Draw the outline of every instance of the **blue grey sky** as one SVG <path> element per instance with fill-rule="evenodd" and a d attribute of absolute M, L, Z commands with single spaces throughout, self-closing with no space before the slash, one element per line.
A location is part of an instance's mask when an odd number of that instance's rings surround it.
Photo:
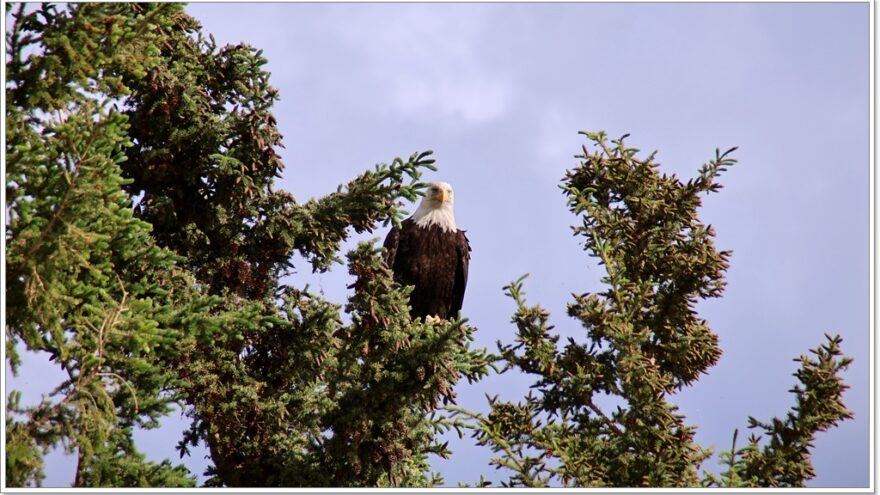
<path fill-rule="evenodd" d="M 578 130 L 606 130 L 612 138 L 630 132 L 629 144 L 648 152 L 657 149 L 662 171 L 688 178 L 720 148 L 737 147 L 738 164 L 721 177 L 725 189 L 705 199 L 700 217 L 716 229 L 718 248 L 733 250 L 725 297 L 701 303 L 697 308 L 719 336 L 724 353 L 719 363 L 693 386 L 671 398 L 697 429 L 697 442 L 727 450 L 735 427 L 745 431 L 749 414 L 761 420 L 784 415 L 795 402 L 788 391 L 795 383 L 796 357 L 822 342 L 824 332 L 842 334 L 844 351 L 856 359 L 844 378 L 851 387 L 844 399 L 856 418 L 817 436 L 813 459 L 817 474 L 811 487 L 861 487 L 869 485 L 869 306 L 869 3 L 483 4 L 194 4 L 186 7 L 220 43 L 247 42 L 263 50 L 281 99 L 274 111 L 287 148 L 281 151 L 287 169 L 279 184 L 302 201 L 331 192 L 373 164 L 427 149 L 434 150 L 439 169 L 424 178 L 449 182 L 455 187 L 457 224 L 467 230 L 473 249 L 469 282 L 463 312 L 478 329 L 476 345 L 495 349 L 495 341 L 513 341 L 512 304 L 501 287 L 528 271 L 527 299 L 548 309 L 559 334 L 583 338 L 581 327 L 564 313 L 572 292 L 600 291 L 603 272 L 586 254 L 568 227 L 575 222 L 557 185 L 585 141 Z M 505 477 L 487 463 L 492 453 L 451 436 L 452 459 L 432 461 L 449 484 Z M 512 400 L 525 395 L 530 380 L 512 373 L 457 387 L 460 405 L 486 411 L 485 391 Z M 138 433 L 138 442 L 150 457 L 178 459 L 175 449 L 183 423 L 174 417 L 158 432 Z M 290 282 L 323 290 L 330 300 L 344 302 L 348 277 L 343 266 L 323 275 L 312 275 L 305 263 Z M 48 462 L 46 486 L 70 484 L 73 464 L 56 452 Z M 40 390 L 45 367 L 35 356 L 11 385 Z M 199 474 L 207 463 L 201 450 L 183 461 Z M 383 237 L 386 229 L 353 240 Z"/>

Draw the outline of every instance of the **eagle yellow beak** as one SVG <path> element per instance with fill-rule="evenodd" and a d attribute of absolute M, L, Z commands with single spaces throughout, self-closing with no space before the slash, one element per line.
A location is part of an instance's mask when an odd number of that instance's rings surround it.
<path fill-rule="evenodd" d="M 437 199 L 441 204 L 447 202 L 447 201 L 449 197 L 445 189 L 440 189 L 437 195 Z"/>

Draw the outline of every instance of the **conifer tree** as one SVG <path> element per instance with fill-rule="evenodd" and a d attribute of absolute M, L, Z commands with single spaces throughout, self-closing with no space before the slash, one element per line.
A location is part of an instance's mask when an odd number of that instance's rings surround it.
<path fill-rule="evenodd" d="M 498 343 L 503 370 L 516 369 L 534 378 L 529 395 L 516 403 L 490 398 L 490 412 L 486 415 L 451 406 L 461 426 L 470 427 L 478 444 L 487 446 L 498 454 L 491 463 L 512 472 L 504 486 L 653 487 L 718 486 L 801 486 L 813 476 L 809 452 L 815 434 L 851 416 L 840 398 L 846 388 L 839 375 L 852 360 L 841 354 L 839 336 L 827 336 L 828 342 L 813 351 L 817 358 L 800 357 L 801 368 L 795 375 L 803 384 L 792 389 L 798 404 L 785 420 L 774 419 L 766 424 L 749 417 L 751 427 L 765 430 L 769 443 L 754 434 L 744 449 L 730 451 L 720 453 L 728 468 L 719 477 L 698 468 L 712 453 L 694 442 L 695 430 L 669 399 L 704 373 L 721 357 L 717 337 L 693 309 L 699 299 L 721 296 L 730 252 L 715 250 L 713 227 L 702 224 L 696 215 L 703 194 L 722 189 L 716 178 L 735 162 L 729 149 L 701 167 L 697 178 L 683 182 L 674 175 L 661 174 L 652 154 L 642 159 L 620 139 L 608 143 L 605 133 L 584 133 L 594 146 L 593 152 L 584 145 L 579 165 L 567 173 L 561 186 L 579 223 L 572 230 L 606 273 L 602 281 L 608 288 L 602 292 L 575 294 L 567 313 L 585 329 L 585 339 L 570 339 L 561 347 L 544 308 L 526 304 L 522 278 L 504 289 L 517 305 L 513 320 L 518 333 L 514 344 Z"/>
<path fill-rule="evenodd" d="M 209 486 L 423 486 L 439 482 L 429 472 L 428 453 L 449 454 L 435 439 L 441 420 L 433 415 L 441 403 L 454 401 L 453 385 L 461 378 L 476 379 L 486 372 L 486 352 L 469 348 L 473 329 L 462 321 L 425 323 L 409 321 L 405 289 L 395 286 L 375 244 L 366 242 L 348 254 L 346 263 L 357 281 L 344 308 L 304 289 L 279 284 L 297 251 L 318 271 L 343 261 L 337 253 L 351 231 L 364 232 L 401 219 L 400 200 L 417 197 L 421 170 L 433 167 L 429 151 L 376 166 L 327 197 L 302 203 L 271 185 L 283 167 L 276 150 L 282 142 L 270 109 L 278 94 L 269 84 L 262 52 L 243 44 L 219 48 L 177 4 L 101 4 L 12 6 L 12 22 L 7 34 L 7 349 L 10 365 L 18 366 L 18 348 L 45 352 L 69 377 L 41 405 L 23 407 L 15 390 L 7 397 L 7 486 L 38 485 L 43 475 L 41 455 L 59 444 L 78 457 L 75 486 L 192 486 L 194 477 L 181 466 L 146 461 L 131 440 L 134 426 L 153 428 L 174 403 L 180 405 L 194 421 L 179 445 L 182 455 L 200 440 L 208 445 L 213 462 Z"/>

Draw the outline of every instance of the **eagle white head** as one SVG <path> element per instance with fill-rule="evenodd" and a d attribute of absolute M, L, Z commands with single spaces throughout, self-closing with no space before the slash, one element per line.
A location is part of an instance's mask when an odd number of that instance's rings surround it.
<path fill-rule="evenodd" d="M 450 184 L 443 182 L 437 183 L 430 183 L 425 195 L 419 205 L 412 218 L 419 227 L 426 228 L 432 225 L 436 225 L 446 232 L 456 232 L 458 229 L 455 221 L 453 208 L 454 204 L 454 193 Z"/>

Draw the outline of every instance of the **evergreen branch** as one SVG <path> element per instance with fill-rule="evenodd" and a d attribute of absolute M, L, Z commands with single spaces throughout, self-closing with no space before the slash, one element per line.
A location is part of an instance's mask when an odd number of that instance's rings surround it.
<path fill-rule="evenodd" d="M 18 77 L 18 73 L 21 66 L 21 56 L 20 54 L 21 48 L 19 44 L 19 34 L 21 27 L 22 18 L 24 15 L 24 10 L 27 4 L 23 2 L 18 4 L 18 10 L 12 16 L 14 20 L 12 29 L 7 35 L 7 53 L 10 58 L 7 66 L 8 68 L 7 80 L 14 80 Z"/>
<path fill-rule="evenodd" d="M 796 404 L 784 419 L 773 418 L 768 424 L 749 417 L 749 428 L 762 428 L 769 437 L 769 443 L 759 451 L 758 440 L 754 435 L 743 457 L 743 472 L 745 477 L 765 486 L 801 486 L 815 475 L 810 458 L 810 453 L 816 433 L 827 429 L 843 420 L 852 418 L 852 413 L 846 407 L 841 396 L 848 387 L 839 375 L 852 363 L 852 358 L 844 356 L 840 348 L 841 339 L 839 335 L 832 336 L 825 334 L 827 342 L 812 350 L 816 359 L 805 356 L 795 360 L 801 362 L 801 367 L 794 373 L 804 388 L 796 386 L 792 390 L 796 399 Z"/>
<path fill-rule="evenodd" d="M 621 438 L 625 438 L 624 432 L 618 428 L 616 424 L 601 411 L 590 399 L 586 399 L 585 403 L 590 410 L 595 414 L 617 435 Z"/>
<path fill-rule="evenodd" d="M 614 261 L 608 256 L 607 247 L 598 237 L 595 229 L 591 229 L 590 233 L 595 251 L 600 257 L 605 266 L 610 278 L 612 294 L 617 305 L 621 311 L 625 311 L 622 298 L 619 289 L 620 285 L 617 271 L 614 265 Z M 596 219 L 596 212 L 587 201 L 586 207 L 590 215 Z"/>
<path fill-rule="evenodd" d="M 125 385 L 128 389 L 133 399 L 134 403 L 134 413 L 136 416 L 139 412 L 139 409 L 137 393 L 134 388 L 129 381 L 125 379 L 117 373 L 113 372 L 99 372 L 95 375 L 100 376 L 105 376 L 112 377 L 117 379 Z"/>
<path fill-rule="evenodd" d="M 80 162 L 76 162 L 70 186 L 68 187 L 49 220 L 48 224 L 43 228 L 38 238 L 26 254 L 25 259 L 32 259 L 37 250 L 39 249 L 49 233 L 61 216 L 69 200 L 71 193 L 76 187 L 75 183 L 80 175 Z"/>
<path fill-rule="evenodd" d="M 48 223 L 41 232 L 36 242 L 27 252 L 25 259 L 33 259 L 33 256 L 45 240 L 48 234 L 61 216 L 70 198 L 71 193 L 76 187 L 76 183 L 80 175 L 82 169 L 82 165 L 86 160 L 79 151 L 74 143 L 68 142 L 68 150 L 72 150 L 77 156 L 72 175 L 68 180 L 69 185 L 55 210 L 51 216 Z M 97 134 L 94 127 L 91 127 L 89 133 L 85 146 L 85 150 L 91 148 L 95 141 Z"/>

